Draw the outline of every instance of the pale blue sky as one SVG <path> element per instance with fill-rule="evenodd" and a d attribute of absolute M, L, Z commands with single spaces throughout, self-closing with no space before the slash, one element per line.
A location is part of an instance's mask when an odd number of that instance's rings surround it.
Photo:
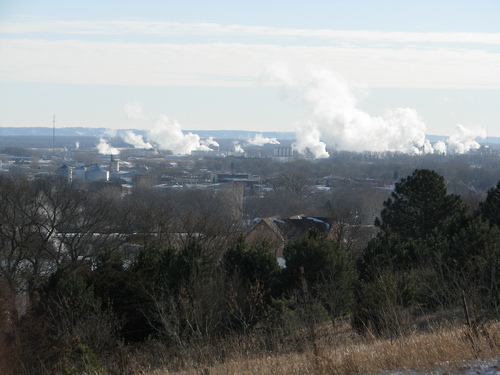
<path fill-rule="evenodd" d="M 355 107 L 371 116 L 382 116 L 386 111 L 400 107 L 414 109 L 425 124 L 427 134 L 452 135 L 457 124 L 473 128 L 487 128 L 490 136 L 500 135 L 500 1 L 241 1 L 55 1 L 1 0 L 0 5 L 0 126 L 52 126 L 52 115 L 56 113 L 58 126 L 76 126 L 147 129 L 155 117 L 162 114 L 178 121 L 184 130 L 239 129 L 262 131 L 290 131 L 304 122 L 325 120 L 324 112 L 317 114 L 321 98 L 307 96 L 315 71 L 324 69 L 340 76 L 344 86 L 323 90 L 320 95 L 356 95 Z M 141 116 L 127 116 L 125 109 L 129 103 L 142 104 Z"/>

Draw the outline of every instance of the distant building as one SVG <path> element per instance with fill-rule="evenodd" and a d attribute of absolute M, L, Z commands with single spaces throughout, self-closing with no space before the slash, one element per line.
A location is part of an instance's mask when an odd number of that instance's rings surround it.
<path fill-rule="evenodd" d="M 119 161 L 113 158 L 113 156 L 111 156 L 110 167 L 110 173 L 118 173 L 120 169 L 120 165 Z"/>
<path fill-rule="evenodd" d="M 273 156 L 276 157 L 292 157 L 297 155 L 296 151 L 291 148 L 292 147 L 275 147 L 273 150 Z"/>
<path fill-rule="evenodd" d="M 326 233 L 329 238 L 335 238 L 337 224 L 333 219 L 329 218 L 308 217 L 300 215 L 296 215 L 289 218 L 281 219 L 277 217 L 261 218 L 254 220 L 252 228 L 247 233 L 245 237 L 246 242 L 253 245 L 259 245 L 264 239 L 276 252 L 276 257 L 283 257 L 283 250 L 287 242 L 300 237 L 312 229 L 315 229 L 322 233 Z"/>
<path fill-rule="evenodd" d="M 57 176 L 64 180 L 70 182 L 72 181 L 72 168 L 65 164 L 56 170 Z"/>
<path fill-rule="evenodd" d="M 73 167 L 72 174 L 72 179 L 75 181 L 84 181 L 85 179 L 86 168 L 82 165 L 81 165 L 74 168 Z"/>
<path fill-rule="evenodd" d="M 109 171 L 108 171 L 101 167 L 97 165 L 94 165 L 94 166 L 88 169 L 85 173 L 85 180 L 90 181 L 108 181 L 109 179 Z"/>
<path fill-rule="evenodd" d="M 214 174 L 212 177 L 212 183 L 225 183 L 232 182 L 236 180 L 242 181 L 250 179 L 250 175 L 245 173 L 217 173 L 219 174 Z"/>

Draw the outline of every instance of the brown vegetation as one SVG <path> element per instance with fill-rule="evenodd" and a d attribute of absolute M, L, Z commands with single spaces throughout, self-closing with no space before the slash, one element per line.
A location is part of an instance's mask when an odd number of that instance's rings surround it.
<path fill-rule="evenodd" d="M 243 228 L 247 223 L 242 190 L 159 190 L 143 186 L 123 195 L 119 187 L 109 184 L 81 186 L 57 180 L 0 176 L 0 374 L 163 374 L 172 373 L 219 374 L 358 374 L 403 368 L 426 372 L 437 366 L 453 371 L 465 360 L 495 357 L 500 353 L 500 182 L 472 209 L 459 196 L 449 193 L 443 178 L 433 170 L 417 170 L 398 182 L 375 223 L 379 233 L 369 240 L 356 228 L 363 228 L 362 208 L 334 190 L 328 202 L 319 193 L 311 194 L 294 180 L 278 179 L 274 188 L 284 197 L 296 196 L 296 203 L 314 203 L 335 218 L 323 224 L 325 232 L 314 226 L 281 242 L 286 268 L 278 267 L 276 244 L 262 238 L 251 244 L 245 242 Z M 269 202 L 279 197 L 268 195 Z"/>
<path fill-rule="evenodd" d="M 452 374 L 468 368 L 468 361 L 497 357 L 500 353 L 500 322 L 492 322 L 475 332 L 460 323 L 444 324 L 429 330 L 413 332 L 396 340 L 375 338 L 371 335 L 359 336 L 345 322 L 333 329 L 328 324 L 317 328 L 316 356 L 307 337 L 301 337 L 299 332 L 295 342 L 283 345 L 277 351 L 261 349 L 264 338 L 257 336 L 231 339 L 227 341 L 193 347 L 177 353 L 158 342 L 145 343 L 140 349 L 125 347 L 111 359 L 114 363 L 109 363 L 108 368 L 115 369 L 111 373 L 141 374 L 145 375 L 188 374 L 271 374 L 275 375 L 304 374 L 337 374 L 341 375 L 377 373 L 386 370 L 399 370 L 410 369 L 423 373 L 429 373 L 438 369 L 444 373 Z M 127 369 L 120 373 L 120 368 Z"/>

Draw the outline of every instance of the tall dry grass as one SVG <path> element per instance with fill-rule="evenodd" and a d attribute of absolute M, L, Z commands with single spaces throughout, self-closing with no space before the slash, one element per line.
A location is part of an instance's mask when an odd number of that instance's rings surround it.
<path fill-rule="evenodd" d="M 465 327 L 440 328 L 429 332 L 415 332 L 395 340 L 367 337 L 362 340 L 354 339 L 341 345 L 320 340 L 316 344 L 317 356 L 312 349 L 298 352 L 275 354 L 263 352 L 259 355 L 249 355 L 235 351 L 222 363 L 209 364 L 197 363 L 192 367 L 186 362 L 186 368 L 179 370 L 173 370 L 167 366 L 153 370 L 136 368 L 137 372 L 145 375 L 186 374 L 243 374 L 282 375 L 297 374 L 366 374 L 397 369 L 411 369 L 425 373 L 436 367 L 451 373 L 464 366 L 464 361 L 491 358 L 500 355 L 500 322 L 495 322 L 475 330 Z"/>
<path fill-rule="evenodd" d="M 300 374 L 364 374 L 377 373 L 385 370 L 410 369 L 425 373 L 431 373 L 432 369 L 440 368 L 446 373 L 451 373 L 463 366 L 465 361 L 496 357 L 500 355 L 500 321 L 487 323 L 475 330 L 459 323 L 441 324 L 402 336 L 383 339 L 369 334 L 362 336 L 355 333 L 346 321 L 333 328 L 328 324 L 317 326 L 314 342 L 306 331 L 295 331 L 293 340 L 270 343 L 263 333 L 223 339 L 178 349 L 155 340 L 132 346 L 121 346 L 107 353 L 99 353 L 102 374 L 139 374 L 143 375 L 190 374 L 204 375 L 247 374 L 277 375 Z M 0 374 L 30 374 L 19 360 L 21 354 L 13 341 L 7 340 L 0 334 Z M 42 367 L 35 373 L 44 374 L 63 373 L 63 366 L 58 369 L 47 370 Z"/>

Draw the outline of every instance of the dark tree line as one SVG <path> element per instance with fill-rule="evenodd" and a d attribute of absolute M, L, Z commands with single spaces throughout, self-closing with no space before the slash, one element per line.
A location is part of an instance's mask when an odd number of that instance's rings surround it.
<path fill-rule="evenodd" d="M 431 170 L 415 170 L 412 175 L 397 183 L 390 199 L 384 202 L 384 208 L 375 223 L 381 230 L 377 237 L 370 241 L 358 265 L 360 272 L 360 286 L 357 294 L 358 310 L 355 315 L 355 321 L 360 329 L 367 329 L 369 324 L 379 332 L 401 333 L 405 312 L 412 307 L 428 310 L 457 307 L 464 303 L 468 304 L 474 319 L 497 318 L 500 311 L 500 246 L 499 227 L 494 215 L 499 209 L 498 197 L 500 184 L 489 190 L 486 198 L 473 213 L 469 214 L 466 206 L 459 196 L 447 193 L 443 177 Z"/>

